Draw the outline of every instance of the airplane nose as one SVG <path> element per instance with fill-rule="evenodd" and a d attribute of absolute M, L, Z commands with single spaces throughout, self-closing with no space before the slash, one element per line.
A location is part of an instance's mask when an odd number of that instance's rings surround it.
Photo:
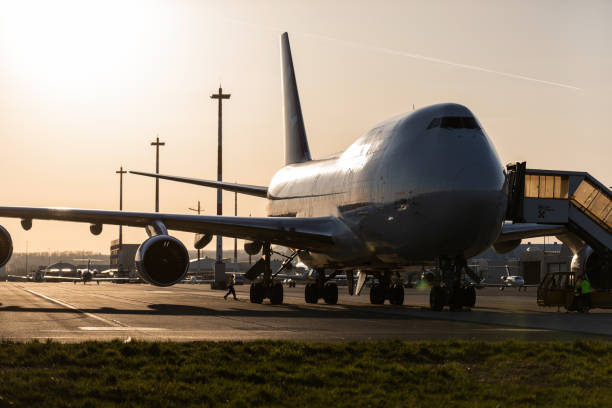
<path fill-rule="evenodd" d="M 470 247 L 465 250 L 466 256 L 472 256 L 491 245 L 498 235 L 504 218 L 507 202 L 507 197 L 505 193 L 505 176 L 501 167 L 494 161 L 483 161 L 467 164 L 457 172 L 453 185 L 455 200 L 454 210 L 452 216 L 454 226 L 466 236 L 466 241 L 472 243 Z"/>

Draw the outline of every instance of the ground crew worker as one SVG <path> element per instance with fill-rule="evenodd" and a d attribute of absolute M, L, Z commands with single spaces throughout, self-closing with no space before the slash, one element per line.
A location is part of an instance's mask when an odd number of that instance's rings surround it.
<path fill-rule="evenodd" d="M 233 296 L 234 300 L 237 300 L 236 292 L 235 291 L 234 286 L 236 282 L 236 275 L 232 273 L 231 278 L 228 287 L 228 292 L 225 294 L 224 299 L 227 300 L 227 298 L 231 293 Z"/>
<path fill-rule="evenodd" d="M 579 284 L 581 298 L 581 302 L 582 306 L 586 311 L 591 308 L 591 296 L 592 290 L 589 280 L 588 282 L 588 278 L 585 274 Z"/>

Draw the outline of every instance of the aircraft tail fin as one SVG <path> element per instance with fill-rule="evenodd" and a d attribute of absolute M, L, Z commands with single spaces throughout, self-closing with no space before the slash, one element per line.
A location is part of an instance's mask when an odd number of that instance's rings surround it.
<path fill-rule="evenodd" d="M 283 111 L 285 135 L 285 158 L 286 164 L 290 164 L 310 161 L 311 157 L 305 130 L 294 69 L 293 64 L 288 35 L 285 31 L 281 36 L 282 85 L 283 87 Z"/>

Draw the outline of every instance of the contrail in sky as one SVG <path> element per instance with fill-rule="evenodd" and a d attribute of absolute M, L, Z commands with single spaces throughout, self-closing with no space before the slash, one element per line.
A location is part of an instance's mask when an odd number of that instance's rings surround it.
<path fill-rule="evenodd" d="M 440 64 L 476 71 L 527 81 L 552 86 L 559 87 L 576 91 L 583 91 L 584 89 L 576 86 L 532 77 L 523 75 L 500 71 L 495 70 L 484 67 L 456 62 L 403 51 L 369 45 L 335 38 L 317 34 L 295 31 L 293 31 L 289 34 L 297 34 L 306 36 L 340 43 L 357 48 L 394 55 Z M 230 18 L 222 17 L 224 19 L 236 23 L 252 27 L 280 33 L 285 31 L 274 27 L 260 25 Z"/>
<path fill-rule="evenodd" d="M 364 44 L 310 33 L 298 32 L 303 35 L 332 41 L 363 49 L 416 59 L 429 62 L 457 67 L 460 68 L 488 73 L 507 77 L 522 80 L 579 91 L 585 90 L 582 88 L 567 84 L 540 79 L 523 75 L 494 70 L 489 68 L 455 62 L 427 56 L 386 48 L 373 46 Z"/>

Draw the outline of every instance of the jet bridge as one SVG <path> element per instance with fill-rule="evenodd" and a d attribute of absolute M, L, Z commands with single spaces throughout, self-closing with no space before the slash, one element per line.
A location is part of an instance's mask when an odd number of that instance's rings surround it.
<path fill-rule="evenodd" d="M 560 225 L 565 226 L 565 232 L 556 237 L 568 245 L 575 255 L 572 261 L 572 272 L 579 276 L 587 272 L 594 286 L 603 289 L 612 289 L 612 191 L 589 174 L 584 172 L 558 171 L 526 168 L 526 163 L 517 163 L 507 166 L 509 186 L 509 202 L 507 220 L 517 223 L 530 223 Z"/>

